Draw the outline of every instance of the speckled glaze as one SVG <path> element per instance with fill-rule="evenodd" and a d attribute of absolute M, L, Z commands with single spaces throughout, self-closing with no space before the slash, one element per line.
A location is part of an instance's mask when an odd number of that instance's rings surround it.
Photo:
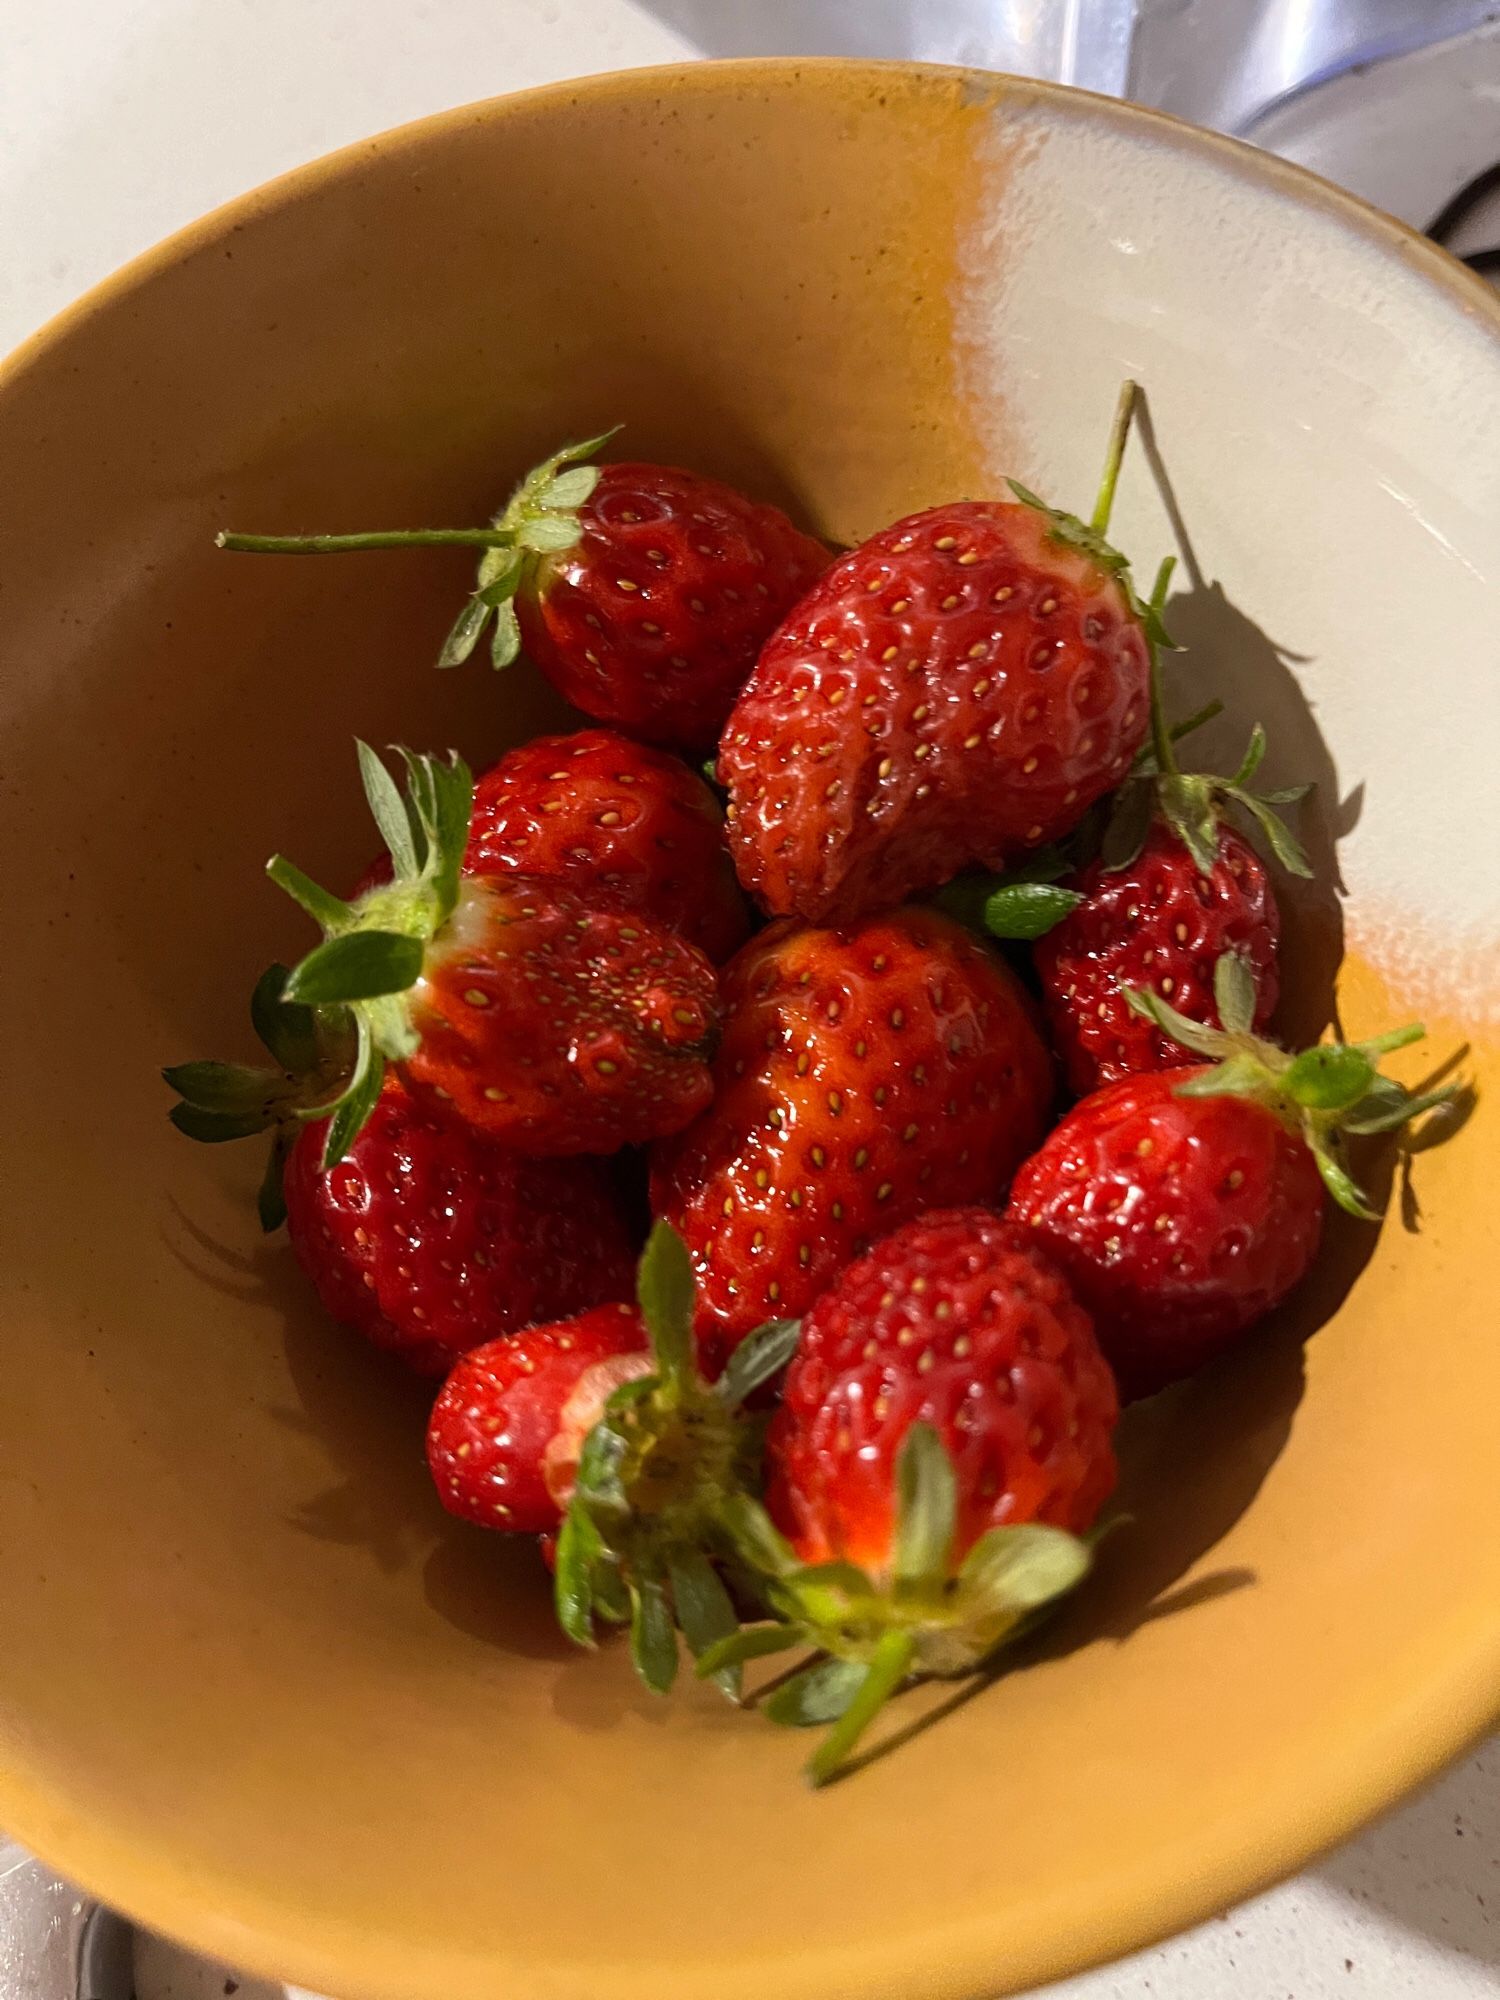
<path fill-rule="evenodd" d="M 1317 891 L 1288 898 L 1290 1032 L 1316 1030 L 1336 1002 L 1351 1033 L 1425 1007 L 1439 1054 L 1467 1032 L 1490 1070 L 1500 983 L 1492 599 L 1500 563 L 1500 344 L 1494 299 L 1431 248 L 1286 166 L 1141 113 L 1005 79 L 861 65 L 758 64 L 627 75 L 460 111 L 344 153 L 214 216 L 105 286 L 15 356 L 0 379 L 0 714 L 7 891 L 4 1420 L 0 1424 L 0 1821 L 90 1889 L 223 1957 L 362 2000 L 979 2000 L 1141 1943 L 1296 1865 L 1417 1782 L 1493 1717 L 1500 1691 L 1500 1347 L 1494 1341 L 1493 1118 L 1420 1157 L 1383 1230 L 1340 1227 L 1281 1321 L 1203 1380 L 1134 1414 L 1121 1440 L 1132 1523 L 1033 1664 L 825 1796 L 800 1789 L 803 1744 L 734 1715 L 707 1691 L 660 1706 L 612 1651 L 579 1658 L 557 1637 L 532 1560 L 444 1519 L 422 1466 L 423 1395 L 324 1322 L 282 1246 L 257 1242 L 248 1205 L 257 1163 L 175 1140 L 155 1066 L 233 1040 L 253 975 L 305 936 L 259 871 L 275 846 L 337 882 L 367 859 L 347 738 L 460 744 L 475 762 L 561 718 L 539 680 L 425 669 L 469 572 L 462 557 L 256 564 L 214 554 L 213 529 L 478 519 L 547 448 L 624 419 L 623 448 L 737 481 L 840 541 L 1012 474 L 1061 502 L 1085 506 L 1119 376 L 1143 380 L 1149 418 L 1121 485 L 1115 528 L 1144 566 L 1178 548 L 1176 695 L 1226 694 L 1225 755 L 1258 713 L 1273 731 L 1274 782 L 1314 777 Z"/>

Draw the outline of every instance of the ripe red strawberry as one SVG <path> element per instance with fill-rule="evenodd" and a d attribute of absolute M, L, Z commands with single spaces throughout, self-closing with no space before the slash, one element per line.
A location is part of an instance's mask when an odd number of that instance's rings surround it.
<path fill-rule="evenodd" d="M 1319 1244 L 1326 1187 L 1350 1213 L 1372 1217 L 1342 1159 L 1342 1134 L 1390 1130 L 1452 1094 L 1441 1090 L 1416 1098 L 1375 1070 L 1378 1055 L 1421 1036 L 1413 1027 L 1356 1045 L 1324 1044 L 1293 1056 L 1250 1034 L 1255 991 L 1249 969 L 1231 955 L 1220 961 L 1214 1002 L 1225 1032 L 1190 1023 L 1149 990 L 1134 999 L 1156 1028 L 1215 1063 L 1126 1078 L 1082 1100 L 1016 1175 L 1008 1211 L 1063 1268 L 1095 1318 L 1100 1339 L 1127 1397 L 1143 1396 L 1196 1369 L 1275 1307 L 1306 1273 Z"/>
<path fill-rule="evenodd" d="M 537 1322 L 553 1320 L 618 1296 L 629 1287 L 634 1254 L 618 1198 L 603 1163 L 524 1159 L 459 1122 L 416 1105 L 392 1076 L 345 1158 L 324 1172 L 325 1122 L 305 1124 L 289 1155 L 283 1184 L 292 1247 L 330 1315 L 425 1373 L 443 1374 L 468 1350 Z"/>
<path fill-rule="evenodd" d="M 717 773 L 729 792 L 730 839 L 741 880 L 769 910 L 817 921 L 850 916 L 936 888 L 972 862 L 994 870 L 1071 830 L 1092 803 L 1125 777 L 1147 728 L 1151 616 L 1132 596 L 1123 562 L 1101 536 L 1130 402 L 1126 397 L 1094 528 L 1024 496 L 1020 502 L 961 501 L 909 516 L 837 561 L 770 639 L 724 730 Z"/>
<path fill-rule="evenodd" d="M 1254 1027 L 1266 1026 L 1279 995 L 1277 956 L 1281 920 L 1266 868 L 1250 843 L 1231 827 L 1218 827 L 1214 860 L 1206 872 L 1171 828 L 1157 821 L 1134 860 L 1116 869 L 1097 861 L 1067 885 L 1082 898 L 1070 914 L 1035 942 L 1034 954 L 1052 1035 L 1071 1089 L 1078 1095 L 1126 1076 L 1182 1066 L 1181 1047 L 1131 1008 L 1125 995 L 1132 988 L 1152 986 L 1187 1018 L 1215 1028 L 1220 1025 L 1213 997 L 1214 968 L 1226 950 L 1240 954 L 1251 970 L 1255 991 Z"/>
<path fill-rule="evenodd" d="M 1306 786 L 1260 795 L 1249 788 L 1266 750 L 1265 732 L 1257 725 L 1240 768 L 1229 778 L 1181 771 L 1162 703 L 1159 671 L 1153 657 L 1151 701 L 1152 744 L 1116 797 L 1098 859 L 1068 884 L 1075 907 L 1035 945 L 1034 957 L 1053 1034 L 1071 1086 L 1079 1094 L 1126 1075 L 1180 1066 L 1181 1048 L 1129 1005 L 1130 989 L 1152 987 L 1186 1018 L 1211 1027 L 1221 1026 L 1214 1004 L 1214 969 L 1226 953 L 1235 953 L 1253 976 L 1255 1027 L 1268 1023 L 1278 999 L 1279 912 L 1265 867 L 1251 845 L 1224 819 L 1234 805 L 1256 821 L 1278 860 L 1293 875 L 1310 876 L 1306 856 L 1274 809 L 1303 797 Z"/>
<path fill-rule="evenodd" d="M 1050 1063 L 1022 989 L 998 956 L 934 911 L 910 909 L 832 930 L 775 925 L 747 946 L 725 971 L 726 1028 L 715 1065 L 715 1102 L 696 1123 L 654 1151 L 652 1208 L 679 1228 L 691 1251 L 698 1281 L 698 1327 L 710 1364 L 764 1318 L 805 1311 L 844 1263 L 875 1237 L 926 1207 L 1000 1197 L 1014 1168 L 1041 1136 L 1053 1089 Z"/>
<path fill-rule="evenodd" d="M 963 1674 L 984 1662 L 1027 1615 L 1077 1582 L 1089 1564 L 1081 1540 L 1115 1484 L 1116 1387 L 1085 1312 L 1061 1273 L 1026 1232 L 983 1208 L 927 1214 L 884 1239 L 843 1273 L 807 1315 L 767 1442 L 769 1523 L 741 1508 L 747 1544 L 767 1571 L 769 1601 L 785 1628 L 747 1633 L 710 1653 L 704 1665 L 803 1642 L 828 1655 L 780 1690 L 768 1706 L 774 1720 L 839 1722 L 810 1767 L 815 1781 L 831 1775 L 888 1694 L 913 1674 Z"/>
<path fill-rule="evenodd" d="M 548 1454 L 565 1428 L 565 1413 L 583 1393 L 593 1392 L 599 1410 L 613 1389 L 652 1367 L 640 1315 L 633 1305 L 613 1302 L 556 1323 L 534 1325 L 508 1338 L 496 1339 L 466 1355 L 453 1370 L 434 1404 L 428 1427 L 427 1458 L 441 1502 L 449 1512 L 490 1529 L 543 1535 L 559 1527 L 563 1508 L 548 1481 Z"/>
<path fill-rule="evenodd" d="M 599 908 L 642 910 L 689 939 L 717 963 L 733 953 L 749 934 L 750 916 L 725 845 L 723 814 L 709 786 L 680 760 L 605 729 L 538 738 L 512 750 L 476 779 L 464 874 L 518 876 L 567 886 Z M 361 878 L 350 900 L 391 880 L 391 858 L 383 854 Z"/>
<path fill-rule="evenodd" d="M 387 1061 L 419 1102 L 436 1102 L 520 1152 L 539 1154 L 603 1153 L 681 1128 L 712 1095 L 707 1059 L 717 1024 L 714 970 L 698 950 L 642 912 L 592 908 L 567 889 L 518 877 L 461 876 L 473 785 L 463 761 L 406 756 L 411 783 L 407 802 L 373 752 L 359 746 L 370 806 L 393 854 L 394 880 L 349 904 L 328 894 L 279 856 L 267 871 L 325 929 L 325 941 L 294 969 L 285 991 L 293 1002 L 346 1012 L 357 1047 L 347 1087 L 334 1103 L 325 1152 L 327 1165 L 342 1157 L 375 1101 Z"/>
<path fill-rule="evenodd" d="M 823 545 L 795 528 L 782 512 L 701 475 L 653 464 L 584 465 L 613 433 L 565 448 L 530 473 L 488 529 L 419 531 L 308 537 L 219 536 L 221 547 L 265 553 L 322 553 L 403 546 L 467 544 L 484 548 L 475 591 L 449 636 L 438 664 L 453 666 L 469 656 L 492 615 L 496 624 L 491 649 L 496 666 L 508 665 L 524 642 L 532 658 L 564 696 L 584 713 L 659 743 L 706 749 L 714 741 L 764 641 L 830 559 Z"/>

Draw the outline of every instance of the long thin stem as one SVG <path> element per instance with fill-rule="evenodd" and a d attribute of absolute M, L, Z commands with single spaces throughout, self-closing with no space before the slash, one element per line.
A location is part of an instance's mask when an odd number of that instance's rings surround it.
<path fill-rule="evenodd" d="M 1114 415 L 1103 470 L 1090 525 L 1101 536 L 1107 532 L 1138 391 L 1137 383 L 1128 379 L 1122 384 Z"/>
<path fill-rule="evenodd" d="M 514 542 L 513 530 L 492 528 L 383 531 L 331 535 L 279 536 L 221 532 L 215 537 L 217 547 L 234 552 L 295 555 L 342 553 L 410 547 L 449 546 L 484 548 L 508 547 Z"/>
<path fill-rule="evenodd" d="M 807 1765 L 807 1775 L 813 1786 L 821 1786 L 834 1775 L 889 1698 L 895 1693 L 910 1672 L 916 1644 L 911 1634 L 892 1629 L 881 1637 L 864 1679 L 841 1718 L 832 1727 Z"/>

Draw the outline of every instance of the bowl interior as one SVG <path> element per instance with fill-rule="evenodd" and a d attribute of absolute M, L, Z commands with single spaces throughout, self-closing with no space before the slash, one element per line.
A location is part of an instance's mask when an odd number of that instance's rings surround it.
<path fill-rule="evenodd" d="M 619 1653 L 571 1654 L 529 1556 L 444 1519 L 422 1466 L 423 1392 L 319 1317 L 279 1241 L 258 1241 L 248 1202 L 259 1162 L 176 1140 L 155 1070 L 189 1053 L 248 1053 L 243 1001 L 256 971 L 304 937 L 260 866 L 276 847 L 334 883 L 368 858 L 349 738 L 459 746 L 480 761 L 560 714 L 529 672 L 427 671 L 468 571 L 463 556 L 254 563 L 215 554 L 215 528 L 474 521 L 555 442 L 625 421 L 621 448 L 726 475 L 842 539 L 1009 473 L 1085 512 L 1118 379 L 1145 384 L 1150 418 L 1123 480 L 1117 534 L 1144 569 L 1176 550 L 1174 686 L 1184 707 L 1223 694 L 1222 755 L 1264 719 L 1277 781 L 1312 777 L 1317 887 L 1291 899 L 1291 1031 L 1368 1030 L 1425 1009 L 1439 1057 L 1465 1032 L 1486 1067 L 1500 985 L 1490 601 L 1500 566 L 1500 356 L 1493 305 L 1440 257 L 1289 169 L 1139 113 L 1031 85 L 894 66 L 755 64 L 624 76 L 459 112 L 340 156 L 211 219 L 91 299 L 15 358 L 0 385 L 0 600 L 10 975 L 1 989 L 11 1117 L 4 1161 L 6 1416 L 0 1439 L 0 1823 L 135 1915 L 318 1989 L 400 2000 L 979 1995 L 1031 1982 L 1157 1934 L 1303 1859 L 1455 1750 L 1492 1712 L 1500 1663 L 1500 1545 L 1471 1531 L 1492 1516 L 1500 1388 L 1484 1208 L 1495 1148 L 1484 1117 L 1416 1161 L 1383 1229 L 1335 1228 L 1316 1277 L 1252 1347 L 1130 1421 L 1125 1495 L 1136 1521 L 1025 1671 L 959 1700 L 901 1750 L 818 1798 L 796 1780 L 804 1746 L 691 1693 L 667 1706 L 637 1690 Z"/>

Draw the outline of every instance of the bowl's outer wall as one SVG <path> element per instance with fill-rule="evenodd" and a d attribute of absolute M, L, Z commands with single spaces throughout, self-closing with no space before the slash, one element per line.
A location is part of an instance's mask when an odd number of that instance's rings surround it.
<path fill-rule="evenodd" d="M 474 520 L 554 441 L 625 419 L 630 453 L 686 460 L 780 499 L 840 538 L 1010 470 L 1083 506 L 1116 378 L 1140 373 L 1192 556 L 1178 613 L 1200 650 L 1178 671 L 1277 711 L 1283 765 L 1317 765 L 1322 860 L 1368 786 L 1345 866 L 1356 887 L 1341 1002 L 1351 1030 L 1384 1023 L 1416 984 L 1440 1034 L 1495 997 L 1493 632 L 1500 371 L 1493 317 L 1459 278 L 1305 180 L 1158 121 L 1031 87 L 864 66 L 754 65 L 615 79 L 458 113 L 339 157 L 190 232 L 17 356 L 0 389 L 0 591 L 6 887 L 5 1418 L 0 1431 L 0 1822 L 122 1906 L 226 1955 L 364 2000 L 641 2000 L 965 1996 L 1010 1989 L 1143 1940 L 1292 1865 L 1430 1770 L 1492 1714 L 1500 1669 L 1500 1349 L 1493 1340 L 1492 1139 L 1485 1118 L 1414 1164 L 1421 1231 L 1336 1232 L 1324 1272 L 1285 1328 L 1138 1424 L 1127 1455 L 1136 1520 L 1049 1655 L 851 1782 L 815 1799 L 795 1778 L 805 1747 L 692 1692 L 669 1707 L 636 1690 L 618 1653 L 576 1657 L 558 1640 L 529 1557 L 443 1520 L 421 1464 L 422 1392 L 320 1320 L 279 1243 L 257 1242 L 246 1204 L 258 1162 L 172 1135 L 156 1066 L 191 1053 L 246 1051 L 243 996 L 260 965 L 306 940 L 259 870 L 276 846 L 336 884 L 368 855 L 348 738 L 458 745 L 480 760 L 556 713 L 528 675 L 426 671 L 467 573 L 462 557 L 258 563 L 215 555 L 213 529 Z M 1317 1026 L 1340 918 L 1327 893 L 1293 912 L 1311 969 L 1292 1005 Z M 1121 536 L 1148 567 L 1175 532 L 1140 455 L 1122 491 Z M 1347 1294 L 1304 1358 L 1296 1338 Z M 1433 812 L 1468 858 L 1428 838 Z"/>

